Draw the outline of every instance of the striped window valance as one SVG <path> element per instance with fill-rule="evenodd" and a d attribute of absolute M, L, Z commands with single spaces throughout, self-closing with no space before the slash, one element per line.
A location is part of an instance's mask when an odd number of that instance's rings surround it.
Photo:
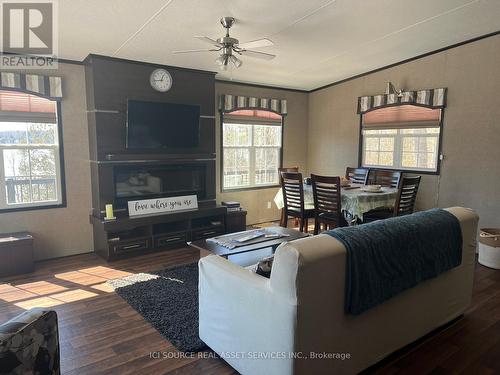
<path fill-rule="evenodd" d="M 405 91 L 400 94 L 402 95 L 392 94 L 384 94 L 372 96 L 363 96 L 358 98 L 358 113 L 362 114 L 378 108 L 403 104 L 407 104 L 418 105 L 434 109 L 443 108 L 446 106 L 446 98 L 447 88 L 437 88 L 435 89 L 431 89 L 412 91 Z"/>
<path fill-rule="evenodd" d="M 283 116 L 287 114 L 287 101 L 283 99 L 263 98 L 240 96 L 224 94 L 219 96 L 219 110 L 225 113 L 244 109 L 255 109 L 272 111 Z"/>
<path fill-rule="evenodd" d="M 40 75 L 24 73 L 0 72 L 0 89 L 5 89 L 18 90 L 24 92 L 42 96 L 52 100 L 62 100 L 62 77 Z"/>

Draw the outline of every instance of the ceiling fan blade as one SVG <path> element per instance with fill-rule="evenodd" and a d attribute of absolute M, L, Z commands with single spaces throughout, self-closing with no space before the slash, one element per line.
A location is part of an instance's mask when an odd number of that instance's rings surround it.
<path fill-rule="evenodd" d="M 172 51 L 173 54 L 192 53 L 201 52 L 206 52 L 217 51 L 217 49 L 196 49 L 194 50 L 184 50 Z"/>
<path fill-rule="evenodd" d="M 265 53 L 257 51 L 248 50 L 244 50 L 239 52 L 243 55 L 245 55 L 250 57 L 257 58 L 267 60 L 271 60 L 275 58 L 277 56 L 276 55 Z"/>
<path fill-rule="evenodd" d="M 240 48 L 245 49 L 250 49 L 257 48 L 266 47 L 274 45 L 274 44 L 270 39 L 265 38 L 252 41 L 241 43 L 237 46 Z"/>
<path fill-rule="evenodd" d="M 194 37 L 201 41 L 212 45 L 218 47 L 222 47 L 222 44 L 221 44 L 215 40 L 207 37 L 205 36 L 196 36 Z"/>

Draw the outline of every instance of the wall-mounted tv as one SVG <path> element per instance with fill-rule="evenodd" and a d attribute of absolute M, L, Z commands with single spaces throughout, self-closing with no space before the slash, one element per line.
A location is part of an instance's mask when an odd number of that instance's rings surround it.
<path fill-rule="evenodd" d="M 134 149 L 189 148 L 198 147 L 200 139 L 200 107 L 193 105 L 141 101 L 129 100 L 127 111 L 127 148 Z"/>

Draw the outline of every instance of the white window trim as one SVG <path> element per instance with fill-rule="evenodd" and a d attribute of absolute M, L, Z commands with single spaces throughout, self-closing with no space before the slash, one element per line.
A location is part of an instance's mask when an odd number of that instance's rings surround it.
<path fill-rule="evenodd" d="M 393 129 L 398 131 L 394 134 L 365 134 L 365 130 L 382 130 L 374 128 L 366 129 L 362 129 L 361 134 L 362 137 L 361 162 L 362 167 L 372 168 L 389 169 L 418 172 L 437 173 L 439 169 L 439 164 L 441 156 L 440 153 L 440 141 L 442 129 L 439 127 L 439 133 L 406 134 L 402 134 L 401 130 L 412 129 L 406 127 Z M 415 137 L 429 137 L 436 138 L 436 153 L 435 168 L 407 167 L 402 166 L 402 158 L 403 154 L 402 150 L 403 138 L 412 136 Z M 393 165 L 389 166 L 378 164 L 371 164 L 365 163 L 366 145 L 366 140 L 370 138 L 394 138 Z M 385 152 L 380 150 L 377 152 Z"/>
<path fill-rule="evenodd" d="M 251 126 L 252 130 L 250 133 L 250 146 L 224 146 L 224 141 L 223 132 L 221 139 L 221 145 L 222 151 L 221 156 L 222 160 L 221 167 L 221 190 L 224 191 L 249 190 L 279 186 L 279 177 L 276 182 L 263 184 L 259 184 L 255 183 L 255 159 L 256 149 L 266 148 L 269 149 L 276 149 L 278 153 L 278 169 L 281 165 L 282 161 L 283 133 L 282 129 L 283 123 L 278 124 L 275 122 L 266 122 L 261 119 L 253 123 L 246 119 L 244 121 L 238 122 L 236 119 L 230 118 L 229 121 L 223 121 L 221 129 L 222 133 L 226 124 L 247 126 Z M 249 149 L 249 185 L 242 185 L 231 187 L 224 187 L 224 149 Z M 280 138 L 280 146 L 254 146 L 254 135 L 253 126 L 262 126 L 260 125 L 271 126 L 275 126 L 280 128 L 279 136 Z"/>

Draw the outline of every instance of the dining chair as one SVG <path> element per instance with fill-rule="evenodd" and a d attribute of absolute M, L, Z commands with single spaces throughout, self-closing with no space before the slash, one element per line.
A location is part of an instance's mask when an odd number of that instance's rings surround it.
<path fill-rule="evenodd" d="M 395 205 L 393 210 L 383 209 L 369 211 L 363 215 L 363 222 L 365 223 L 396 216 L 401 216 L 411 214 L 413 214 L 419 186 L 421 180 L 421 176 L 404 176 L 399 187 Z"/>
<path fill-rule="evenodd" d="M 376 184 L 388 187 L 398 188 L 401 180 L 402 172 L 398 171 L 388 170 L 380 170 L 370 169 L 368 174 L 367 183 L 372 185 Z"/>
<path fill-rule="evenodd" d="M 404 176 L 402 180 L 401 184 L 398 190 L 398 195 L 396 200 L 396 204 L 394 208 L 394 216 L 401 216 L 413 213 L 419 186 L 421 180 L 421 176 Z"/>
<path fill-rule="evenodd" d="M 314 234 L 318 234 L 320 230 L 321 224 L 323 224 L 331 229 L 337 227 L 347 226 L 347 223 L 342 213 L 341 204 L 341 190 L 340 177 L 321 176 L 312 174 L 311 177 L 314 202 L 315 216 Z"/>
<path fill-rule="evenodd" d="M 292 166 L 290 167 L 282 167 L 278 168 L 278 175 L 280 183 L 281 186 L 281 172 L 291 172 L 298 173 L 299 171 L 299 167 L 297 166 Z M 286 224 L 284 225 L 283 223 L 285 222 L 284 209 L 281 209 L 280 224 L 281 226 L 285 226 L 286 228 Z M 295 224 L 297 227 L 298 223 L 298 219 L 295 219 Z"/>
<path fill-rule="evenodd" d="M 357 168 L 347 167 L 345 177 L 352 182 L 355 183 L 366 185 L 368 177 L 369 172 L 369 168 Z"/>
<path fill-rule="evenodd" d="M 302 174 L 295 172 L 281 172 L 281 181 L 284 203 L 284 219 L 280 226 L 286 227 L 289 216 L 299 219 L 300 223 L 300 231 L 304 233 L 304 227 L 306 234 L 308 231 L 308 219 L 314 217 L 314 207 L 306 207 L 304 201 L 304 196 Z"/>
<path fill-rule="evenodd" d="M 297 166 L 293 166 L 291 167 L 284 167 L 278 168 L 278 172 L 280 173 L 283 172 L 287 172 L 298 173 L 299 171 L 299 167 Z"/>

